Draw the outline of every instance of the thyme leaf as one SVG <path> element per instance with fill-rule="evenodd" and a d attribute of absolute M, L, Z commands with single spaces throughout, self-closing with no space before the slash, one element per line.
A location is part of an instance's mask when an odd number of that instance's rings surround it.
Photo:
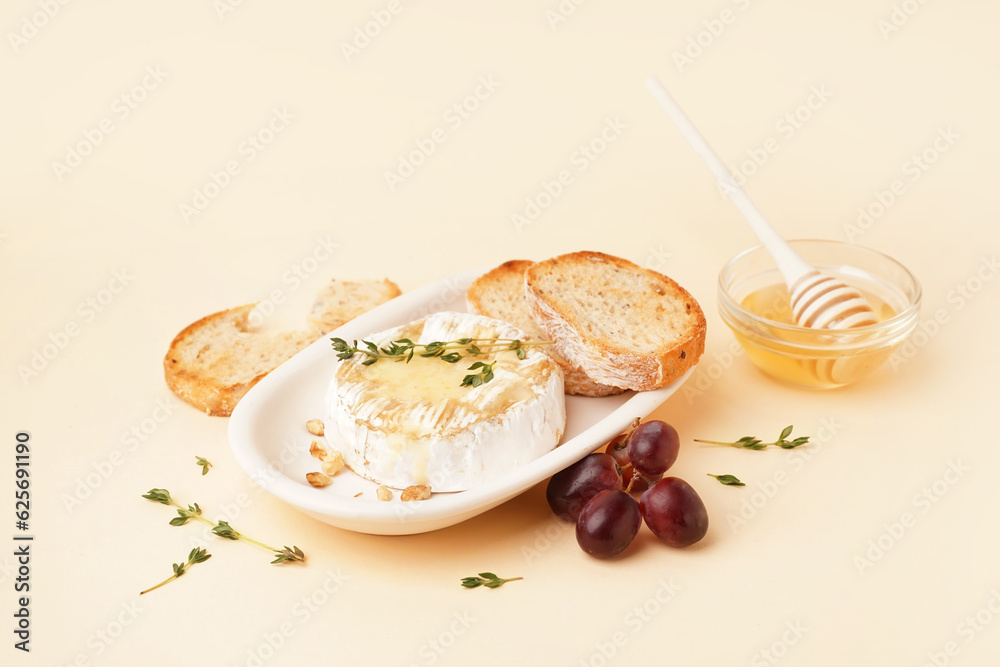
<path fill-rule="evenodd" d="M 371 365 L 383 359 L 391 359 L 408 363 L 415 354 L 425 358 L 437 358 L 448 363 L 456 363 L 468 356 L 483 356 L 503 351 L 513 351 L 519 360 L 524 360 L 527 354 L 526 346 L 541 345 L 550 345 L 553 341 L 523 341 L 516 339 L 490 338 L 462 338 L 452 341 L 436 341 L 424 344 L 415 343 L 411 340 L 405 338 L 392 341 L 380 347 L 371 341 L 362 340 L 360 345 L 356 339 L 351 344 L 341 338 L 333 337 L 331 342 L 339 360 L 348 360 L 359 354 L 367 356 L 361 365 Z M 479 371 L 464 377 L 461 386 L 477 387 L 492 380 L 494 376 L 493 369 L 494 362 L 477 361 L 470 366 L 468 370 Z"/>
<path fill-rule="evenodd" d="M 716 475 L 709 473 L 708 476 L 712 477 L 719 481 L 721 484 L 731 486 L 746 486 L 743 482 L 733 475 L 729 474 Z"/>
<path fill-rule="evenodd" d="M 205 457 L 196 456 L 197 465 L 199 465 L 202 469 L 202 475 L 206 475 L 209 471 L 212 466 L 211 462 L 204 458 Z"/>

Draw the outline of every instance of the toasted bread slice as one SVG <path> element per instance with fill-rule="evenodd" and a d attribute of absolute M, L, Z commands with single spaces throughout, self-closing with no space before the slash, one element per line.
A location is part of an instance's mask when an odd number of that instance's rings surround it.
<path fill-rule="evenodd" d="M 400 295 L 402 291 L 395 283 L 387 279 L 380 280 L 348 281 L 332 280 L 318 295 L 310 313 L 309 322 L 322 334 L 327 333 L 374 307 Z"/>
<path fill-rule="evenodd" d="M 704 313 L 692 295 L 670 278 L 623 259 L 598 252 L 583 251 L 564 255 L 533 264 L 525 272 L 525 292 L 532 315 L 546 336 L 556 341 L 556 348 L 570 363 L 579 365 L 594 382 L 641 391 L 663 387 L 679 377 L 696 363 L 704 351 L 706 324 Z"/>
<path fill-rule="evenodd" d="M 524 293 L 524 272 L 534 263 L 527 260 L 510 260 L 474 280 L 466 292 L 466 300 L 469 310 L 474 313 L 505 321 L 524 331 L 530 340 L 546 340 L 545 335 L 532 317 Z M 578 367 L 571 364 L 551 346 L 541 346 L 540 350 L 549 354 L 563 369 L 565 393 L 595 397 L 621 393 L 624 389 L 594 382 Z"/>
<path fill-rule="evenodd" d="M 275 368 L 327 332 L 399 294 L 399 288 L 389 280 L 356 282 L 335 280 L 319 294 L 309 317 L 310 327 L 302 330 L 274 332 L 253 330 L 248 321 L 256 304 L 250 304 L 212 314 L 189 325 L 174 338 L 163 361 L 166 383 L 180 398 L 210 415 L 228 416 L 248 390 Z"/>
<path fill-rule="evenodd" d="M 185 328 L 173 340 L 163 362 L 166 381 L 171 390 L 185 401 L 213 416 L 228 416 L 248 390 L 272 370 L 312 342 L 318 335 L 312 330 L 272 333 L 254 333 L 248 325 L 248 317 L 256 304 L 248 304 L 204 317 Z"/>

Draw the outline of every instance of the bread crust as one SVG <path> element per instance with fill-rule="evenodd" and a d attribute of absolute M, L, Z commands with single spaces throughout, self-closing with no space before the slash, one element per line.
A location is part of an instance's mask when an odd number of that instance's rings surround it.
<path fill-rule="evenodd" d="M 524 301 L 523 286 L 525 271 L 535 263 L 529 260 L 516 259 L 507 261 L 474 280 L 465 293 L 467 306 L 471 312 L 506 321 L 526 332 L 529 338 L 538 340 L 545 334 L 534 320 Z M 538 348 L 559 364 L 563 371 L 565 394 L 598 397 L 622 393 L 626 389 L 595 382 L 580 368 L 572 364 L 549 345 Z M 487 297 L 498 294 L 504 295 L 511 301 L 522 300 L 526 313 L 519 317 L 514 306 L 505 308 L 496 306 L 497 300 Z M 530 321 L 522 321 L 525 317 Z"/>
<path fill-rule="evenodd" d="M 663 387 L 678 378 L 697 363 L 704 351 L 706 328 L 705 314 L 693 296 L 671 278 L 618 257 L 595 251 L 582 251 L 563 255 L 534 264 L 525 271 L 525 295 L 534 318 L 545 334 L 555 340 L 557 351 L 572 363 L 582 368 L 591 379 L 597 382 L 639 391 L 647 391 Z M 649 285 L 630 306 L 649 319 L 651 325 L 670 332 L 654 350 L 641 350 L 634 346 L 614 342 L 593 333 L 590 325 L 602 318 L 615 317 L 595 306 L 582 315 L 572 311 L 563 292 L 547 284 L 553 276 L 568 280 L 570 289 L 587 292 L 596 304 L 601 301 L 600 291 L 616 287 L 607 283 L 609 266 L 627 273 Z M 663 316 L 663 304 L 670 305 L 671 317 Z"/>
<path fill-rule="evenodd" d="M 397 284 L 386 278 L 380 280 L 368 280 L 356 281 L 332 280 L 317 294 L 309 316 L 309 323 L 321 334 L 331 331 L 370 309 L 400 295 L 401 291 Z"/>
<path fill-rule="evenodd" d="M 229 328 L 235 337 L 253 336 L 248 327 L 248 318 L 256 303 L 251 303 L 208 315 L 187 326 L 173 339 L 163 360 L 164 373 L 166 384 L 180 398 L 211 416 L 229 416 L 241 398 L 273 368 L 249 374 L 239 381 L 224 381 L 214 374 L 212 366 L 199 364 L 198 359 L 214 345 L 226 345 L 223 341 L 209 341 L 204 336 L 206 331 L 217 326 Z M 289 357 L 309 344 L 315 338 L 314 332 L 303 331 L 291 333 L 279 334 L 284 344 L 291 346 Z M 230 358 L 232 351 L 223 351 L 218 357 L 235 365 L 240 363 L 240 359 Z"/>
<path fill-rule="evenodd" d="M 250 389 L 275 368 L 324 334 L 366 311 L 399 295 L 400 288 L 389 279 L 356 281 L 331 281 L 318 294 L 309 317 L 310 327 L 301 330 L 267 333 L 254 331 L 248 324 L 255 302 L 208 315 L 185 327 L 172 341 L 163 361 L 166 384 L 180 398 L 212 416 L 229 416 L 236 405 Z"/>
<path fill-rule="evenodd" d="M 534 262 L 529 260 L 516 259 L 507 261 L 475 279 L 466 290 L 466 303 L 469 310 L 479 314 L 498 319 L 504 319 L 485 311 L 494 310 L 487 305 L 485 298 L 491 289 L 503 292 L 507 291 L 507 285 L 512 277 L 516 276 L 519 280 L 523 280 L 524 273 Z M 515 322 L 510 323 L 518 326 Z"/>

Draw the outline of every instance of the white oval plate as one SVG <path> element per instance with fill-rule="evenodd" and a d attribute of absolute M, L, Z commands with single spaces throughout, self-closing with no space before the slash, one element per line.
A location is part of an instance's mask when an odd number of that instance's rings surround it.
<path fill-rule="evenodd" d="M 230 445 L 240 467 L 263 489 L 318 520 L 345 529 L 372 534 L 397 535 L 426 532 L 456 524 L 495 507 L 591 453 L 625 429 L 637 417 L 644 417 L 674 393 L 692 372 L 693 368 L 672 384 L 659 390 L 598 398 L 566 396 L 567 427 L 559 447 L 523 467 L 482 486 L 462 492 L 433 494 L 429 500 L 403 503 L 396 495 L 392 501 L 377 501 L 375 484 L 344 468 L 326 488 L 313 488 L 306 482 L 305 473 L 319 470 L 319 462 L 309 454 L 310 443 L 316 438 L 307 432 L 304 424 L 310 419 L 323 419 L 325 392 L 338 362 L 330 343 L 330 336 L 360 340 L 374 332 L 384 330 L 442 310 L 466 312 L 465 293 L 467 286 L 486 270 L 476 270 L 453 276 L 404 294 L 360 316 L 318 340 L 268 374 L 241 399 L 231 417 L 228 429 Z"/>

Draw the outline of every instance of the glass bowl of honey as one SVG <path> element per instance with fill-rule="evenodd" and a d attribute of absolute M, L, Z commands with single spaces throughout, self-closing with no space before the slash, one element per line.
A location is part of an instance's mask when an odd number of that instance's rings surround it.
<path fill-rule="evenodd" d="M 856 288 L 865 296 L 879 320 L 878 324 L 847 329 L 813 329 L 794 325 L 788 290 L 774 260 L 763 247 L 758 246 L 738 254 L 725 265 L 719 276 L 719 312 L 752 362 L 765 373 L 785 382 L 812 388 L 834 388 L 856 383 L 881 366 L 917 326 L 922 290 L 914 276 L 899 262 L 879 252 L 856 245 L 826 240 L 794 240 L 789 243 L 808 263 Z"/>

